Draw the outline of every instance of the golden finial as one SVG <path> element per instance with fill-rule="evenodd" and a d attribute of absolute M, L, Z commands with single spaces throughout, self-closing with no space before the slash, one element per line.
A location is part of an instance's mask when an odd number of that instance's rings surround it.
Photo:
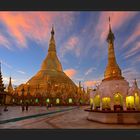
<path fill-rule="evenodd" d="M 110 19 L 110 15 L 109 17 L 109 30 L 111 33 L 111 28 Z"/>
<path fill-rule="evenodd" d="M 52 25 L 52 29 L 51 34 L 54 35 L 54 25 Z"/>

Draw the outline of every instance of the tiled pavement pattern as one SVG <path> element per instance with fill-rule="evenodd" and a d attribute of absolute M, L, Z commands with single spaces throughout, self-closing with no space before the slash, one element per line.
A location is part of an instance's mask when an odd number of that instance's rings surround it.
<path fill-rule="evenodd" d="M 58 113 L 56 114 L 52 114 L 48 116 L 43 116 L 38 118 L 34 118 L 29 120 L 25 120 L 12 123 L 2 124 L 1 123 L 0 128 L 18 129 L 54 129 L 52 128 L 59 129 L 140 129 L 140 124 L 138 125 L 124 125 L 118 124 L 120 125 L 114 124 L 105 124 L 89 121 L 87 119 L 88 112 L 86 112 L 83 110 L 87 107 L 80 107 L 80 108 L 72 110 L 65 112 Z"/>

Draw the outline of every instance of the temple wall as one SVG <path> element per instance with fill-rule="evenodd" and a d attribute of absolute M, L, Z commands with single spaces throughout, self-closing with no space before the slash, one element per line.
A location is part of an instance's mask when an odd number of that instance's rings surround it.
<path fill-rule="evenodd" d="M 123 97 L 126 97 L 128 92 L 129 87 L 129 83 L 125 80 L 111 80 L 109 81 L 104 81 L 100 84 L 99 89 L 99 90 L 101 97 L 108 97 L 106 96 L 113 98 L 115 93 L 119 92 Z"/>

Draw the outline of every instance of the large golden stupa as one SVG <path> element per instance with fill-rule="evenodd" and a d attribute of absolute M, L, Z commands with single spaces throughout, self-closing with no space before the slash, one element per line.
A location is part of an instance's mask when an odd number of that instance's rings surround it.
<path fill-rule="evenodd" d="M 48 53 L 46 57 L 42 63 L 40 70 L 36 73 L 37 74 L 25 83 L 27 84 L 21 84 L 17 89 L 18 94 L 21 95 L 24 88 L 24 94 L 27 95 L 29 91 L 31 96 L 36 96 L 40 95 L 45 97 L 68 98 L 74 98 L 76 94 L 77 91 L 77 87 L 74 83 L 63 71 L 62 66 L 57 56 L 55 41 L 54 36 L 54 30 L 52 27 L 51 36 L 51 37 L 49 45 Z"/>

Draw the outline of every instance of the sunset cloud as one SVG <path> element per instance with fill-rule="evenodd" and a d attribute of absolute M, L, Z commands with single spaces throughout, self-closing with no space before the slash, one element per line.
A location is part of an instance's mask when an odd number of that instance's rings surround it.
<path fill-rule="evenodd" d="M 134 17 L 139 12 L 116 12 L 112 11 L 114 12 L 103 12 L 100 14 L 98 22 L 96 28 L 95 34 L 99 35 L 95 37 L 98 38 L 102 44 L 105 41 L 108 33 L 109 25 L 108 19 L 110 15 L 111 20 L 111 24 L 112 28 L 113 31 L 118 29 L 123 26 L 123 25 Z"/>
<path fill-rule="evenodd" d="M 49 11 L 41 12 L 9 12 L 0 12 L 0 60 L 2 60 L 2 67 L 3 77 L 7 77 L 9 82 L 9 76 L 16 77 L 14 84 L 20 84 L 27 81 L 31 77 L 38 71 L 41 63 L 46 56 L 50 38 L 52 25 L 54 25 L 57 55 L 64 69 L 66 74 L 76 83 L 80 81 L 85 85 L 94 87 L 95 83 L 102 80 L 105 68 L 106 68 L 108 53 L 106 38 L 108 33 L 108 17 L 111 16 L 111 26 L 113 31 L 116 38 L 115 43 L 115 50 L 116 58 L 121 67 L 134 66 L 134 69 L 129 69 L 124 71 L 124 76 L 128 76 L 128 79 L 131 79 L 139 77 L 140 65 L 139 66 L 140 58 L 139 54 L 140 46 L 139 40 L 140 34 L 140 24 L 138 19 L 140 18 L 140 12 L 121 12 L 123 11 L 97 12 L 92 11 L 88 12 L 47 12 Z M 117 48 L 118 45 L 121 48 Z M 126 61 L 122 61 L 123 58 Z"/>
<path fill-rule="evenodd" d="M 16 43 L 18 48 L 27 48 L 27 38 L 34 40 L 37 42 L 41 43 L 45 43 L 49 40 L 51 27 L 54 25 L 56 28 L 59 27 L 58 31 L 59 30 L 64 32 L 64 27 L 67 26 L 67 30 L 72 25 L 74 18 L 74 13 L 72 12 L 67 12 L 60 13 L 62 12 L 1 12 L 0 15 L 0 22 L 3 23 L 3 24 L 11 37 Z M 57 21 L 56 27 L 54 24 L 56 21 Z M 60 31 L 60 36 L 62 35 Z M 64 26 L 61 26 L 62 25 Z"/>
<path fill-rule="evenodd" d="M 75 69 L 68 69 L 63 71 L 65 72 L 65 73 L 68 77 L 73 78 L 77 72 Z"/>
<path fill-rule="evenodd" d="M 127 39 L 124 43 L 123 46 L 124 47 L 128 46 L 129 44 L 133 42 L 139 37 L 140 37 L 140 23 L 137 24 L 139 25 L 137 25 L 132 33 Z"/>
<path fill-rule="evenodd" d="M 140 82 L 140 77 L 138 69 L 137 71 L 135 67 L 131 67 L 129 68 L 123 69 L 122 73 L 123 71 L 123 75 L 128 81 L 129 83 L 130 81 L 130 86 L 136 77 L 136 79 L 138 79 L 136 80 Z"/>
<path fill-rule="evenodd" d="M 63 47 L 61 47 L 62 58 L 66 53 L 71 52 L 75 53 L 76 56 L 79 56 L 80 54 L 80 48 L 78 46 L 79 42 L 79 38 L 75 36 L 70 37 L 64 44 Z"/>
<path fill-rule="evenodd" d="M 130 50 L 125 53 L 125 58 L 129 58 L 129 57 L 133 56 L 139 52 L 140 52 L 140 42 L 136 42 L 134 46 L 133 45 L 131 49 L 128 49 Z"/>
<path fill-rule="evenodd" d="M 86 87 L 93 87 L 100 83 L 100 81 L 98 80 L 88 80 L 90 81 L 85 81 L 84 84 Z"/>

